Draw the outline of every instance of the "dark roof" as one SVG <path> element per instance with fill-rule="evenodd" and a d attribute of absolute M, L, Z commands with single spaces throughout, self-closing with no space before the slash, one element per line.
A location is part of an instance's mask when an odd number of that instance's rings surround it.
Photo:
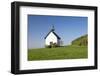
<path fill-rule="evenodd" d="M 51 30 L 45 37 L 46 40 L 46 37 L 52 32 L 58 39 L 62 39 L 53 31 L 55 30 Z"/>

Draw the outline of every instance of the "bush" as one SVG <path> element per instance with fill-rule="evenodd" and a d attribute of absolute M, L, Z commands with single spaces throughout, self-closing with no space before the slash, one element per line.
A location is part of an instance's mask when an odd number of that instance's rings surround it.
<path fill-rule="evenodd" d="M 51 45 L 45 45 L 46 48 L 51 48 Z"/>
<path fill-rule="evenodd" d="M 58 47 L 58 46 L 55 42 L 54 44 L 53 42 L 52 47 Z"/>
<path fill-rule="evenodd" d="M 50 43 L 50 45 L 47 45 L 44 47 L 49 48 L 54 48 L 59 46 L 55 43 Z"/>

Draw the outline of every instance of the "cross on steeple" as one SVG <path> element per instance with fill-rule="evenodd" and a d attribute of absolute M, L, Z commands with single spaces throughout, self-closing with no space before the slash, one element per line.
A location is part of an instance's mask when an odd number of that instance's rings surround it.
<path fill-rule="evenodd" d="M 55 31 L 54 24 L 52 27 L 52 31 Z"/>

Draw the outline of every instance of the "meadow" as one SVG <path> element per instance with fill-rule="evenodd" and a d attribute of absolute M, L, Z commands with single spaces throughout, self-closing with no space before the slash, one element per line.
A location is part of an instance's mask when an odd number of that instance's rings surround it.
<path fill-rule="evenodd" d="M 81 59 L 88 58 L 88 50 L 87 46 L 77 46 L 71 45 L 69 46 L 60 47 L 50 48 L 46 48 L 32 49 L 28 49 L 28 61 L 39 60 L 49 60 L 64 59 Z"/>

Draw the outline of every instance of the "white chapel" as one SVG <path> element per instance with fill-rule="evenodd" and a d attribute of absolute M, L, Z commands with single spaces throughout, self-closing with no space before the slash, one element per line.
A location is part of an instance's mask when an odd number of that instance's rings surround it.
<path fill-rule="evenodd" d="M 51 30 L 49 32 L 45 37 L 45 45 L 48 46 L 52 44 L 50 43 L 57 44 L 59 46 L 60 46 L 60 42 L 61 38 L 55 33 L 54 25 Z"/>

